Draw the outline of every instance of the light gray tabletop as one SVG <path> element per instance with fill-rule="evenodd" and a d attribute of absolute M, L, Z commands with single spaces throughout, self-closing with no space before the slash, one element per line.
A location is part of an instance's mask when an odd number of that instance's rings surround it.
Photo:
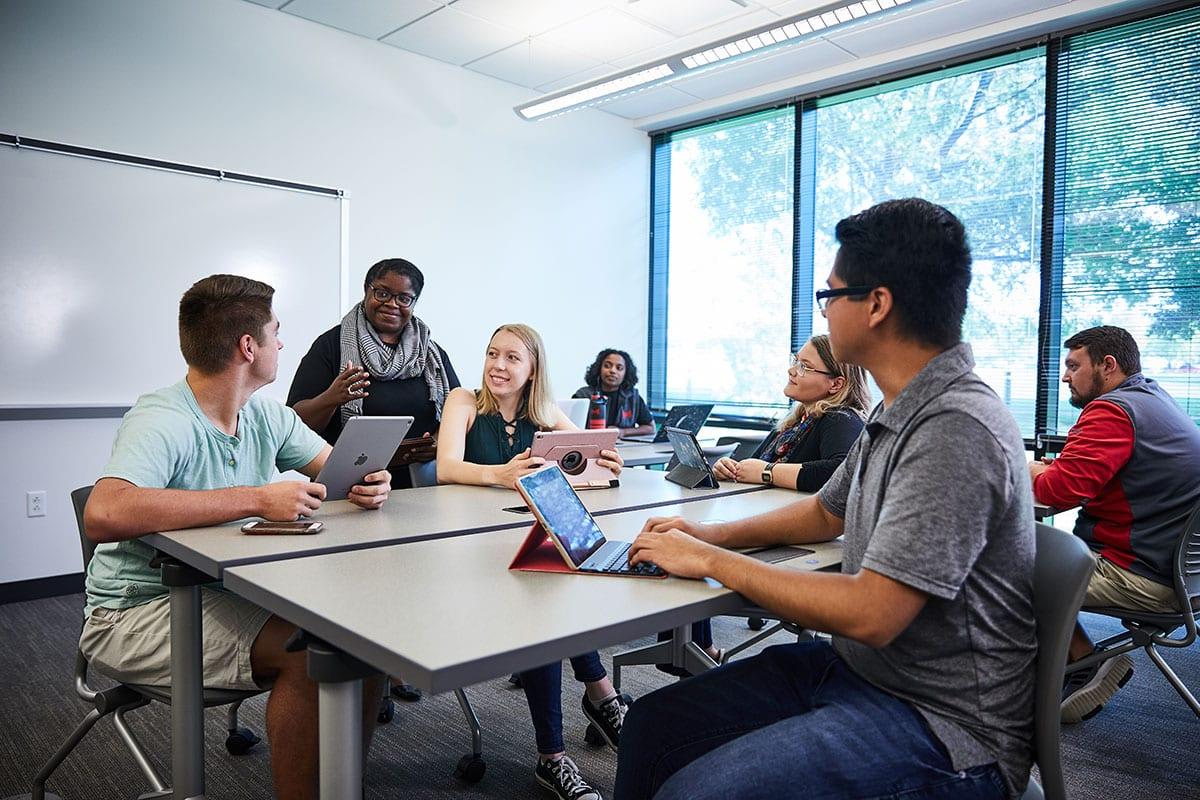
<path fill-rule="evenodd" d="M 506 507 L 524 506 L 521 497 L 513 490 L 472 486 L 451 485 L 394 491 L 382 511 L 365 512 L 344 501 L 326 503 L 313 517 L 326 525 L 321 533 L 309 536 L 251 536 L 241 533 L 239 522 L 214 527 L 183 530 L 147 535 L 144 542 L 217 579 L 230 566 L 507 529 L 528 527 L 532 520 L 531 514 L 506 511 Z M 687 489 L 665 480 L 664 473 L 632 469 L 622 471 L 619 488 L 580 491 L 584 504 L 594 514 L 598 515 L 760 491 L 764 487 L 726 482 L 716 489 Z"/>
<path fill-rule="evenodd" d="M 388 674 L 403 674 L 406 680 L 428 691 L 441 692 L 464 686 L 744 607 L 744 599 L 714 582 L 668 578 L 664 580 L 514 571 L 507 568 L 527 531 L 518 529 L 485 536 L 468 536 L 229 568 L 224 576 L 228 588 Z M 766 510 L 796 499 L 796 493 L 774 490 L 666 507 L 696 519 L 733 518 Z M 599 522 L 612 539 L 630 539 L 640 529 L 648 514 L 642 511 L 607 516 Z"/>
<path fill-rule="evenodd" d="M 633 467 L 666 464 L 672 459 L 673 451 L 667 443 L 659 444 L 629 442 L 625 443 L 618 441 L 618 451 L 627 467 Z"/>

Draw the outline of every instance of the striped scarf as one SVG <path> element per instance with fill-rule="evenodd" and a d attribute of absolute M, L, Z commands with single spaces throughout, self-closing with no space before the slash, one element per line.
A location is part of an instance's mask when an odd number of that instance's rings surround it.
<path fill-rule="evenodd" d="M 446 396 L 450 390 L 440 350 L 432 340 L 429 327 L 414 315 L 401 332 L 398 345 L 393 347 L 382 342 L 374 328 L 368 323 L 360 302 L 343 317 L 340 332 L 340 366 L 350 362 L 360 365 L 367 370 L 373 380 L 388 381 L 423 376 L 429 391 L 429 400 L 435 404 L 435 416 L 439 421 Z M 363 398 L 356 398 L 340 406 L 340 416 L 343 424 L 352 417 L 362 415 Z"/>

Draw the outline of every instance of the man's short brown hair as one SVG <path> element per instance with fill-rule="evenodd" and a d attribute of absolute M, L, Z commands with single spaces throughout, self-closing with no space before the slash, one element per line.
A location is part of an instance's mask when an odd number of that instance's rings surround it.
<path fill-rule="evenodd" d="M 273 287 L 260 281 L 234 275 L 219 274 L 207 277 L 194 284 L 181 298 L 179 312 L 179 331 L 181 351 L 187 364 L 203 373 L 211 374 L 219 372 L 228 364 L 241 337 L 249 333 L 261 344 L 263 329 L 272 319 Z"/>
<path fill-rule="evenodd" d="M 1105 356 L 1111 355 L 1126 376 L 1131 376 L 1141 371 L 1140 355 L 1137 343 L 1129 332 L 1122 328 L 1114 326 L 1098 326 L 1081 331 L 1064 341 L 1064 348 L 1070 350 L 1085 348 L 1093 364 L 1098 365 L 1104 360 Z"/>

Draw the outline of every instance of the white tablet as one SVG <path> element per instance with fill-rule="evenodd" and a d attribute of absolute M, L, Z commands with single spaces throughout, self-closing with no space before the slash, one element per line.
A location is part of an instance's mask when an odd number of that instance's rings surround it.
<path fill-rule="evenodd" d="M 326 486 L 327 492 L 326 501 L 345 499 L 353 486 L 361 483 L 365 475 L 387 467 L 414 420 L 413 416 L 356 416 L 347 421 L 316 481 Z"/>

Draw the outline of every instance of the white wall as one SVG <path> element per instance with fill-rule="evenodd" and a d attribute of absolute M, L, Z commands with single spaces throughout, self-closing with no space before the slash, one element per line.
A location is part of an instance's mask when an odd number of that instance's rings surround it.
<path fill-rule="evenodd" d="M 74 0 L 8 0 L 0 5 L 0 131 L 345 189 L 350 195 L 350 251 L 352 288 L 374 260 L 397 255 L 411 259 L 426 273 L 427 287 L 418 309 L 468 385 L 477 385 L 487 335 L 502 321 L 529 321 L 546 336 L 556 392 L 564 397 L 580 385 L 583 369 L 601 346 L 626 347 L 644 364 L 647 320 L 648 139 L 621 119 L 592 110 L 537 124 L 520 121 L 510 109 L 530 92 L 496 80 L 238 0 Z M 116 421 L 0 422 L 0 583 L 78 571 L 81 565 L 67 491 L 92 479 L 107 455 Z M 48 490 L 48 516 L 25 518 L 25 491 Z M 286 318 L 281 332 L 287 347 L 306 349 L 310 342 L 288 341 Z M 130 399 L 153 387 L 130 386 Z"/>

